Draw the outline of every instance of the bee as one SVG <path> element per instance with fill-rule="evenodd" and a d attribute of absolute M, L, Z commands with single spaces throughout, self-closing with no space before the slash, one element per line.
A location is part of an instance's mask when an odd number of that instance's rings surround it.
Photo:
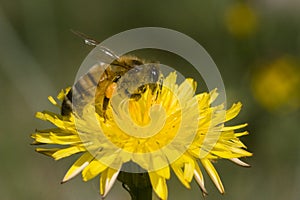
<path fill-rule="evenodd" d="M 130 55 L 118 56 L 108 49 L 106 48 L 97 46 L 105 55 L 110 57 L 113 61 L 110 63 L 100 62 L 89 69 L 87 73 L 80 77 L 77 82 L 73 85 L 72 89 L 66 94 L 62 103 L 61 112 L 62 116 L 67 116 L 74 111 L 72 106 L 76 98 L 76 106 L 84 105 L 87 102 L 92 98 L 95 102 L 96 112 L 106 120 L 106 111 L 113 94 L 116 89 L 120 96 L 136 100 L 139 100 L 148 87 L 152 92 L 158 94 L 159 90 L 158 89 L 162 87 L 162 74 L 158 66 L 158 63 L 152 63 L 148 64 L 145 60 Z M 92 46 L 96 46 L 100 43 L 82 33 L 75 31 L 71 31 L 75 34 L 84 39 L 85 43 Z"/>

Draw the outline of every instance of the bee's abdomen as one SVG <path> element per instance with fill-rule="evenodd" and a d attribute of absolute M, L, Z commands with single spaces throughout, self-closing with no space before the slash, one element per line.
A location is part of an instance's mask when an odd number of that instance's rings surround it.
<path fill-rule="evenodd" d="M 80 108 L 75 110 L 77 111 L 88 102 L 95 101 L 96 95 L 98 99 L 100 97 L 98 96 L 103 96 L 105 91 L 106 90 L 101 90 L 98 88 L 106 88 L 108 83 L 109 78 L 110 80 L 109 74 L 103 65 L 94 65 L 88 72 L 78 79 L 78 81 L 74 84 L 72 88 L 67 94 L 64 99 L 62 103 L 61 112 L 61 114 L 65 116 L 70 114 L 74 109 L 73 107 Z"/>

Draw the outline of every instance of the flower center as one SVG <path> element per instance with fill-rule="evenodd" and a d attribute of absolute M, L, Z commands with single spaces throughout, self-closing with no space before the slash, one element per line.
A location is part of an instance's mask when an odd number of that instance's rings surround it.
<path fill-rule="evenodd" d="M 181 110 L 179 101 L 173 93 L 168 88 L 163 88 L 160 94 L 155 93 L 151 90 L 148 87 L 139 100 L 129 99 L 131 98 L 124 99 L 120 99 L 118 95 L 112 96 L 111 103 L 107 110 L 108 120 L 100 124 L 106 137 L 116 146 L 126 151 L 134 153 L 146 153 L 156 151 L 170 143 L 174 138 L 180 126 L 181 120 Z M 165 95 L 168 94 L 168 98 L 162 98 L 162 95 Z M 112 129 L 114 130 L 112 135 Z"/>

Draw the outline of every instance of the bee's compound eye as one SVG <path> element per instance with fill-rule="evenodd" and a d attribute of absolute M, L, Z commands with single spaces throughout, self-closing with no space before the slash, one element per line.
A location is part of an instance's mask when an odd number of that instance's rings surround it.
<path fill-rule="evenodd" d="M 157 82 L 159 78 L 159 73 L 157 68 L 156 67 L 152 67 L 151 70 L 150 76 L 150 80 L 153 82 Z"/>

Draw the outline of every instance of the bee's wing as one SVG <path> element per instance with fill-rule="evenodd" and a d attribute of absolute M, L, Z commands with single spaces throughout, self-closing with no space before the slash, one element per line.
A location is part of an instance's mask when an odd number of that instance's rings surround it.
<path fill-rule="evenodd" d="M 81 38 L 84 39 L 85 44 L 92 46 L 96 46 L 97 45 L 101 43 L 97 41 L 98 40 L 93 39 L 85 34 L 78 31 L 74 30 L 71 29 L 70 31 Z"/>
<path fill-rule="evenodd" d="M 100 42 L 90 37 L 85 34 L 78 31 L 72 30 L 71 28 L 71 32 L 78 36 L 84 40 L 85 44 L 92 46 L 96 46 L 100 44 Z M 97 48 L 108 56 L 114 59 L 118 59 L 120 57 L 118 56 L 113 52 L 109 49 L 103 46 L 98 46 Z"/>

